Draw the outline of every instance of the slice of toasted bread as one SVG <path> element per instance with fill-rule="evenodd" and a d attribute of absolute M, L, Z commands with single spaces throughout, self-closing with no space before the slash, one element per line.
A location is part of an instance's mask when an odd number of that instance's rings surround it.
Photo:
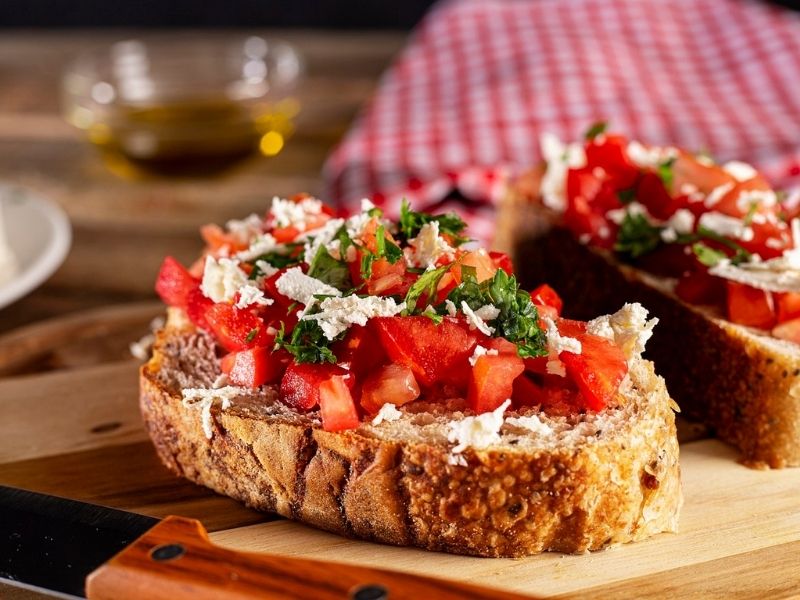
<path fill-rule="evenodd" d="M 141 409 L 149 433 L 164 464 L 175 473 L 259 509 L 274 512 L 339 534 L 387 543 L 486 557 L 521 556 L 548 550 L 575 553 L 642 539 L 660 532 L 675 531 L 682 501 L 673 405 L 651 362 L 636 358 L 622 390 L 622 406 L 594 414 L 550 418 L 540 413 L 537 433 L 506 422 L 500 431 L 500 441 L 483 450 L 468 448 L 454 461 L 453 444 L 447 441 L 448 423 L 465 415 L 428 404 L 423 412 L 404 411 L 400 419 L 336 433 L 322 430 L 318 413 L 298 414 L 277 401 L 277 390 L 266 386 L 254 391 L 242 390 L 223 405 L 209 400 L 202 408 L 186 405 L 181 392 L 188 388 L 211 388 L 220 371 L 212 338 L 188 324 L 177 309 L 171 309 L 167 325 L 158 335 L 152 359 L 141 369 Z"/>
<path fill-rule="evenodd" d="M 800 466 L 800 346 L 771 337 L 768 333 L 733 324 L 712 308 L 689 305 L 673 294 L 674 283 L 622 263 L 610 252 L 589 247 L 580 243 L 567 231 L 558 227 L 556 215 L 512 188 L 501 209 L 498 243 L 514 257 L 523 286 L 547 281 L 563 296 L 566 315 L 575 318 L 590 318 L 599 312 L 615 309 L 622 302 L 641 302 L 661 321 L 648 345 L 648 356 L 654 360 L 685 415 L 702 420 L 715 429 L 718 436 L 741 450 L 744 463 L 757 468 Z"/>

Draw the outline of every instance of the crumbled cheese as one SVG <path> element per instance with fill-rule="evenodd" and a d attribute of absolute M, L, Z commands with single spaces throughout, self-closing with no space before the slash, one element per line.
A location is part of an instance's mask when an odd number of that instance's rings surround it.
<path fill-rule="evenodd" d="M 215 302 L 230 302 L 240 288 L 248 282 L 246 274 L 240 269 L 238 260 L 223 258 L 216 259 L 212 256 L 207 256 L 204 268 L 201 290 L 205 296 Z"/>
<path fill-rule="evenodd" d="M 739 194 L 736 200 L 737 208 L 743 212 L 749 211 L 752 206 L 769 207 L 774 207 L 777 203 L 777 194 L 771 190 L 745 190 Z"/>
<path fill-rule="evenodd" d="M 275 284 L 279 293 L 293 300 L 301 303 L 307 306 L 314 301 L 314 295 L 340 296 L 341 292 L 337 289 L 315 278 L 309 276 L 304 273 L 300 267 L 294 267 L 289 269 L 276 280 Z"/>
<path fill-rule="evenodd" d="M 500 309 L 493 305 L 489 304 L 481 307 L 474 311 L 475 315 L 484 321 L 491 321 L 496 319 L 500 315 L 501 311 Z"/>
<path fill-rule="evenodd" d="M 294 227 L 302 231 L 306 229 L 308 217 L 322 214 L 322 203 L 318 199 L 312 198 L 305 198 L 299 202 L 280 198 L 276 196 L 273 199 L 269 212 L 274 220 L 276 227 Z"/>
<path fill-rule="evenodd" d="M 448 425 L 448 441 L 457 444 L 452 450 L 452 454 L 459 454 L 469 447 L 477 449 L 482 449 L 500 441 L 499 431 L 503 423 L 503 414 L 511 403 L 510 398 L 501 404 L 496 410 L 475 416 L 466 417 L 458 421 L 451 421 Z"/>
<path fill-rule="evenodd" d="M 455 317 L 457 314 L 457 309 L 455 305 L 450 299 L 446 299 L 445 302 L 445 306 L 448 313 L 451 317 Z"/>
<path fill-rule="evenodd" d="M 561 212 L 566 208 L 566 199 L 565 192 L 568 169 L 580 168 L 586 165 L 586 156 L 582 144 L 574 144 L 564 145 L 554 134 L 544 133 L 540 139 L 540 146 L 543 158 L 547 165 L 545 173 L 542 178 L 540 186 L 543 203 L 551 209 Z"/>
<path fill-rule="evenodd" d="M 395 316 L 406 308 L 405 302 L 398 303 L 391 297 L 370 296 L 362 297 L 355 295 L 326 298 L 319 305 L 319 312 L 311 315 L 304 315 L 300 318 L 307 320 L 317 320 L 327 339 L 331 340 L 354 324 L 365 325 L 370 318 Z"/>
<path fill-rule="evenodd" d="M 466 318 L 471 330 L 476 329 L 488 336 L 490 336 L 494 333 L 495 329 L 487 324 L 477 313 L 477 311 L 473 311 L 465 301 L 461 301 L 461 308 Z M 486 308 L 488 308 L 485 306 L 478 309 L 480 311 Z"/>
<path fill-rule="evenodd" d="M 637 201 L 632 201 L 624 207 L 607 211 L 606 216 L 608 220 L 618 225 L 620 225 L 624 220 L 627 214 L 634 216 L 644 216 L 648 222 L 654 224 L 658 223 L 656 219 L 650 215 L 646 207 Z"/>
<path fill-rule="evenodd" d="M 707 208 L 711 208 L 717 204 L 725 195 L 733 189 L 734 185 L 731 181 L 714 188 L 707 196 L 705 200 L 705 205 Z"/>
<path fill-rule="evenodd" d="M 754 233 L 752 228 L 746 225 L 742 219 L 734 217 L 718 212 L 712 211 L 701 215 L 699 221 L 699 226 L 710 230 L 720 235 L 730 237 L 744 241 L 750 241 L 754 238 Z"/>
<path fill-rule="evenodd" d="M 373 202 L 367 198 L 362 198 L 360 203 L 360 207 L 361 213 L 366 213 L 376 208 Z"/>
<path fill-rule="evenodd" d="M 488 349 L 478 344 L 469 360 L 470 365 L 475 366 L 478 359 L 482 356 L 495 356 L 499 354 L 498 349 Z"/>
<path fill-rule="evenodd" d="M 510 417 L 506 418 L 505 422 L 511 425 L 532 431 L 543 436 L 548 436 L 553 434 L 553 429 L 548 425 L 542 422 L 538 415 L 534 414 L 528 416 L 514 417 Z"/>
<path fill-rule="evenodd" d="M 741 182 L 749 180 L 758 175 L 757 171 L 754 167 L 747 163 L 739 161 L 729 161 L 722 166 L 722 169 L 727 173 L 734 177 L 737 181 Z"/>
<path fill-rule="evenodd" d="M 765 245 L 769 248 L 774 249 L 780 249 L 785 246 L 785 242 L 781 239 L 772 237 L 768 237 L 765 241 Z"/>
<path fill-rule="evenodd" d="M 695 219 L 694 214 L 687 209 L 680 208 L 668 220 L 666 223 L 667 226 L 672 228 L 679 234 L 684 234 L 691 233 L 694 227 Z"/>
<path fill-rule="evenodd" d="M 675 229 L 671 227 L 666 227 L 660 231 L 660 237 L 664 242 L 669 243 L 675 242 L 678 238 L 678 235 Z"/>
<path fill-rule="evenodd" d="M 636 141 L 630 141 L 627 147 L 627 154 L 633 163 L 642 168 L 654 168 L 666 162 L 671 159 L 677 158 L 679 154 L 678 150 L 673 147 L 658 147 L 656 146 L 648 147 Z"/>
<path fill-rule="evenodd" d="M 253 238 L 248 248 L 237 253 L 236 258 L 242 261 L 251 261 L 265 254 L 273 252 L 280 246 L 271 234 L 260 234 Z"/>
<path fill-rule="evenodd" d="M 390 403 L 385 403 L 380 409 L 376 415 L 372 420 L 372 425 L 379 425 L 385 421 L 389 422 L 398 420 L 403 414 L 398 410 L 394 404 Z"/>
<path fill-rule="evenodd" d="M 129 343 L 129 352 L 136 358 L 142 361 L 147 361 L 150 357 L 150 352 L 152 347 L 155 342 L 155 335 L 151 333 L 145 335 L 137 341 Z"/>
<path fill-rule="evenodd" d="M 558 358 L 561 352 L 570 352 L 576 354 L 581 354 L 582 348 L 580 341 L 574 338 L 561 335 L 553 319 L 547 316 L 542 316 L 542 320 L 545 324 L 546 328 L 548 351 L 548 360 L 546 364 L 546 369 L 548 373 L 560 376 L 566 376 L 566 371 L 564 365 Z"/>
<path fill-rule="evenodd" d="M 686 182 L 688 183 L 683 183 L 680 187 L 680 193 L 687 196 L 690 196 L 698 192 L 698 188 L 696 185 Z"/>
<path fill-rule="evenodd" d="M 658 322 L 657 318 L 647 319 L 649 313 L 640 303 L 626 303 L 620 310 L 611 315 L 605 315 L 589 321 L 587 329 L 588 333 L 606 338 L 614 342 L 623 352 L 628 359 L 641 355 L 647 342 L 652 335 L 652 330 Z"/>
<path fill-rule="evenodd" d="M 264 260 L 256 260 L 254 264 L 259 270 L 262 273 L 263 277 L 270 277 L 280 270 Z"/>
<path fill-rule="evenodd" d="M 215 403 L 219 403 L 222 410 L 228 409 L 235 398 L 248 392 L 248 389 L 232 386 L 226 386 L 217 389 L 195 388 L 189 388 L 182 390 L 182 404 L 186 407 L 192 407 L 200 409 L 201 413 L 201 419 L 203 430 L 207 439 L 211 439 L 213 435 L 213 422 L 211 412 L 211 408 Z"/>
<path fill-rule="evenodd" d="M 261 306 L 269 306 L 273 304 L 274 300 L 270 298 L 265 297 L 263 290 L 251 284 L 246 284 L 239 289 L 239 299 L 235 307 L 245 309 L 246 308 L 254 304 Z"/>
<path fill-rule="evenodd" d="M 310 264 L 316 255 L 321 246 L 325 246 L 333 256 L 331 245 L 334 243 L 334 237 L 341 227 L 345 224 L 345 220 L 340 218 L 328 220 L 322 227 L 314 229 L 299 237 L 299 240 L 305 240 L 304 251 L 304 262 Z M 336 240 L 336 247 L 338 251 L 339 244 Z M 338 253 L 333 257 L 338 258 Z"/>
<path fill-rule="evenodd" d="M 443 256 L 449 261 L 454 260 L 454 250 L 440 234 L 438 221 L 433 221 L 423 225 L 416 237 L 408 240 L 409 245 L 404 252 L 407 263 L 412 267 L 430 269 L 434 268 L 438 260 Z"/>
<path fill-rule="evenodd" d="M 248 243 L 253 237 L 258 235 L 263 231 L 264 223 L 262 219 L 257 214 L 252 214 L 241 220 L 229 220 L 226 224 L 227 229 L 237 241 L 244 243 Z"/>

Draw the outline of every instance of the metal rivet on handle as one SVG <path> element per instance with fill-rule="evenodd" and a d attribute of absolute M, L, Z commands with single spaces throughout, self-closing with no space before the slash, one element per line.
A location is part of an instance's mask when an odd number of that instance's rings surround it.
<path fill-rule="evenodd" d="M 165 545 L 158 546 L 151 551 L 150 555 L 153 560 L 161 562 L 179 558 L 186 552 L 183 546 L 179 544 L 167 544 Z"/>
<path fill-rule="evenodd" d="M 351 591 L 351 600 L 389 600 L 389 591 L 384 587 L 377 584 L 369 584 L 367 585 L 360 586 Z"/>

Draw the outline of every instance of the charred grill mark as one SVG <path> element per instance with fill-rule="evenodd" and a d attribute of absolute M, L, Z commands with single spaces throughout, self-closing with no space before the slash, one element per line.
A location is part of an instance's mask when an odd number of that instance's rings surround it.
<path fill-rule="evenodd" d="M 291 514 L 293 519 L 300 519 L 302 506 L 304 502 L 306 491 L 306 471 L 313 458 L 317 455 L 318 445 L 313 436 L 313 432 L 311 428 L 305 428 L 302 435 L 299 440 L 296 452 L 297 459 L 295 467 L 295 475 L 294 490 L 290 502 L 290 506 Z"/>

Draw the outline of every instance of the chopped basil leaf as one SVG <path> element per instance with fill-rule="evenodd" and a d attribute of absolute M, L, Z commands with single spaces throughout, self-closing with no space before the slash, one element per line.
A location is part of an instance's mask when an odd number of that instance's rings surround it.
<path fill-rule="evenodd" d="M 248 334 L 245 339 L 246 343 L 250 343 L 254 340 L 258 333 L 258 328 L 253 328 Z"/>
<path fill-rule="evenodd" d="M 630 204 L 634 200 L 636 196 L 636 192 L 635 188 L 628 188 L 630 189 L 621 190 L 617 192 L 618 200 L 624 205 Z"/>
<path fill-rule="evenodd" d="M 751 202 L 747 213 L 743 219 L 744 226 L 748 227 L 752 224 L 753 218 L 758 208 L 758 202 Z"/>
<path fill-rule="evenodd" d="M 697 242 L 692 245 L 692 249 L 698 260 L 702 264 L 708 267 L 714 267 L 723 259 L 727 258 L 726 254 L 718 250 L 712 248 L 703 243 Z"/>
<path fill-rule="evenodd" d="M 662 229 L 651 224 L 644 215 L 626 212 L 618 232 L 614 249 L 635 259 L 656 249 L 662 241 L 660 233 Z"/>
<path fill-rule="evenodd" d="M 669 158 L 669 159 L 657 166 L 657 173 L 661 180 L 667 190 L 671 190 L 674 177 L 673 170 L 673 166 L 676 159 L 674 158 Z"/>
<path fill-rule="evenodd" d="M 352 287 L 349 268 L 346 262 L 342 260 L 338 260 L 332 257 L 325 246 L 320 246 L 309 267 L 308 275 L 317 279 L 342 291 Z"/>
<path fill-rule="evenodd" d="M 533 357 L 547 355 L 545 333 L 539 326 L 538 311 L 531 301 L 530 294 L 520 289 L 514 276 L 510 276 L 502 269 L 497 270 L 493 278 L 478 283 L 474 269 L 470 271 L 462 267 L 462 282 L 447 297 L 458 307 L 463 301 L 474 310 L 487 305 L 494 305 L 500 312 L 497 318 L 491 321 L 495 337 L 502 337 L 516 344 L 519 357 Z"/>
<path fill-rule="evenodd" d="M 454 213 L 435 215 L 431 215 L 419 212 L 412 211 L 407 201 L 404 199 L 401 206 L 401 211 L 399 224 L 400 230 L 400 234 L 407 240 L 416 237 L 423 225 L 432 222 L 438 222 L 440 233 L 447 234 L 453 238 L 454 245 L 458 246 L 469 240 L 461 235 L 466 227 L 466 224 L 461 217 Z"/>
<path fill-rule="evenodd" d="M 440 281 L 444 275 L 452 265 L 447 264 L 429 271 L 424 272 L 409 289 L 405 298 L 406 308 L 403 314 L 406 315 L 414 314 L 417 303 L 422 296 L 426 295 L 429 300 L 434 298 Z"/>
<path fill-rule="evenodd" d="M 586 132 L 584 137 L 588 141 L 592 140 L 596 137 L 604 133 L 607 129 L 608 123 L 605 121 L 599 121 L 592 124 Z"/>
<path fill-rule="evenodd" d="M 368 251 L 367 251 L 362 254 L 361 260 L 360 271 L 361 278 L 365 281 L 371 278 L 372 271 L 372 265 L 375 259 L 375 255 Z"/>
<path fill-rule="evenodd" d="M 367 215 L 370 217 L 375 218 L 381 218 L 384 214 L 382 210 L 381 209 L 377 207 L 373 207 L 367 211 Z"/>
<path fill-rule="evenodd" d="M 316 320 L 300 320 L 295 326 L 288 340 L 286 339 L 285 326 L 283 322 L 276 336 L 274 349 L 284 348 L 293 355 L 297 363 L 318 363 L 325 362 L 336 363 L 336 357 L 329 347 L 332 342 L 326 338 L 322 329 Z"/>

